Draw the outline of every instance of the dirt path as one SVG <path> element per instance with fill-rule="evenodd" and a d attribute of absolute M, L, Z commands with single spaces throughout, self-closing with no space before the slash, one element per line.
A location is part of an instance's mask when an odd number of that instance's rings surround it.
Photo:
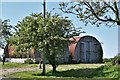
<path fill-rule="evenodd" d="M 0 69 L 1 75 L 0 73 L 0 77 L 3 76 L 1 77 L 5 77 L 5 76 L 16 72 L 29 71 L 33 71 L 40 70 L 39 67 L 40 66 L 37 66 L 33 67 L 27 67 L 15 68 L 4 69 Z"/>
<path fill-rule="evenodd" d="M 32 71 L 43 70 L 39 68 L 39 64 L 38 66 L 33 66 L 35 67 L 31 66 L 33 67 L 30 66 L 18 68 L 15 68 L 3 69 L 1 67 L 0 72 L 0 78 L 3 77 L 1 78 L 5 77 L 10 74 L 18 72 L 27 71 Z M 52 69 L 52 68 L 49 64 L 48 66 L 47 64 L 46 69 Z"/>

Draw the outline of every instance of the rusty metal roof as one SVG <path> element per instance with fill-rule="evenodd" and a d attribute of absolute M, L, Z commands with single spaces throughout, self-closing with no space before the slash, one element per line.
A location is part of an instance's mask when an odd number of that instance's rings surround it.
<path fill-rule="evenodd" d="M 76 37 L 70 38 L 68 39 L 72 42 L 70 42 L 68 48 L 69 46 L 69 52 L 72 57 L 74 56 L 74 53 L 76 45 L 80 38 L 79 36 L 74 36 Z"/>

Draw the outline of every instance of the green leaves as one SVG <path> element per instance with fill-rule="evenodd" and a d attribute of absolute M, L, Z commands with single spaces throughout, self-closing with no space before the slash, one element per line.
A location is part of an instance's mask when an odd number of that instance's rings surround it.
<path fill-rule="evenodd" d="M 67 20 L 67 17 L 63 18 L 64 17 L 59 16 L 59 14 L 51 15 L 50 13 L 46 13 L 46 18 L 43 18 L 42 14 L 41 13 L 39 14 L 33 14 L 33 13 L 29 16 L 25 17 L 22 21 L 18 23 L 16 27 L 17 29 L 17 31 L 14 38 L 15 39 L 14 43 L 16 43 L 18 49 L 16 50 L 26 52 L 27 50 L 31 48 L 35 48 L 37 50 L 41 50 L 42 53 L 43 51 L 43 47 L 44 45 L 48 46 L 46 48 L 47 51 L 46 52 L 47 55 L 46 56 L 48 60 L 52 59 L 49 57 L 52 55 L 55 59 L 52 61 L 56 60 L 56 57 L 57 56 L 61 57 L 64 53 L 64 51 L 68 46 L 68 40 L 69 38 L 80 34 L 80 31 L 77 31 L 77 30 L 73 25 L 70 20 Z"/>
<path fill-rule="evenodd" d="M 10 20 L 3 20 L 3 22 L 0 18 L 0 48 L 4 48 L 7 43 L 9 43 L 10 40 L 8 39 L 14 34 L 12 33 L 16 30 L 15 27 L 11 26 L 9 23 Z"/>
<path fill-rule="evenodd" d="M 113 24 L 118 25 L 120 24 L 120 20 L 119 9 L 118 4 L 120 3 L 114 2 L 106 2 L 102 1 L 104 2 L 100 1 L 102 2 L 73 2 L 65 3 L 63 2 L 59 4 L 60 6 L 60 10 L 64 12 L 65 13 L 73 14 L 77 16 L 78 19 L 79 17 L 79 20 L 85 23 L 85 26 L 89 23 L 96 25 L 98 27 L 100 26 L 98 25 L 104 24 L 108 26 L 113 26 Z"/>

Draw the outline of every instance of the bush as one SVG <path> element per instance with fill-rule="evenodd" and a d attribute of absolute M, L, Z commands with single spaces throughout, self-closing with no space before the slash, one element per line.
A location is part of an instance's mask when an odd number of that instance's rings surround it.
<path fill-rule="evenodd" d="M 103 60 L 104 64 L 106 62 L 111 62 L 111 58 L 104 58 Z"/>
<path fill-rule="evenodd" d="M 29 59 L 25 60 L 25 63 L 28 64 L 33 64 L 34 62 L 32 61 L 34 60 Z"/>
<path fill-rule="evenodd" d="M 112 62 L 113 65 L 118 64 L 120 64 L 120 54 L 119 54 L 113 58 L 111 62 Z"/>
<path fill-rule="evenodd" d="M 39 64 L 39 61 L 35 61 L 35 64 Z"/>

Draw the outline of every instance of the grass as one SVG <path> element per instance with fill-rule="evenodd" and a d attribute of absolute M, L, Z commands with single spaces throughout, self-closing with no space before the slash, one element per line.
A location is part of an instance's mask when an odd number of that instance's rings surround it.
<path fill-rule="evenodd" d="M 1 67 L 0 65 L 0 67 L 4 69 L 11 68 L 18 68 L 28 66 L 32 67 L 33 66 L 37 66 L 39 64 L 27 64 L 21 63 L 17 63 L 5 62 L 4 66 L 3 64 L 2 66 L 2 62 L 0 62 Z"/>
<path fill-rule="evenodd" d="M 52 72 L 50 69 L 46 71 L 46 76 L 43 76 L 42 74 L 42 70 L 34 71 L 27 71 L 14 73 L 10 75 L 9 75 L 6 77 L 13 78 L 66 78 L 65 80 L 69 78 L 86 78 L 84 79 L 90 78 L 94 79 L 99 78 L 105 78 L 105 80 L 108 78 L 118 78 L 118 66 L 115 65 L 115 66 L 109 64 L 100 66 L 100 64 L 95 64 L 97 65 L 93 64 L 71 64 L 67 65 L 62 65 L 58 66 L 57 71 L 58 72 Z"/>

